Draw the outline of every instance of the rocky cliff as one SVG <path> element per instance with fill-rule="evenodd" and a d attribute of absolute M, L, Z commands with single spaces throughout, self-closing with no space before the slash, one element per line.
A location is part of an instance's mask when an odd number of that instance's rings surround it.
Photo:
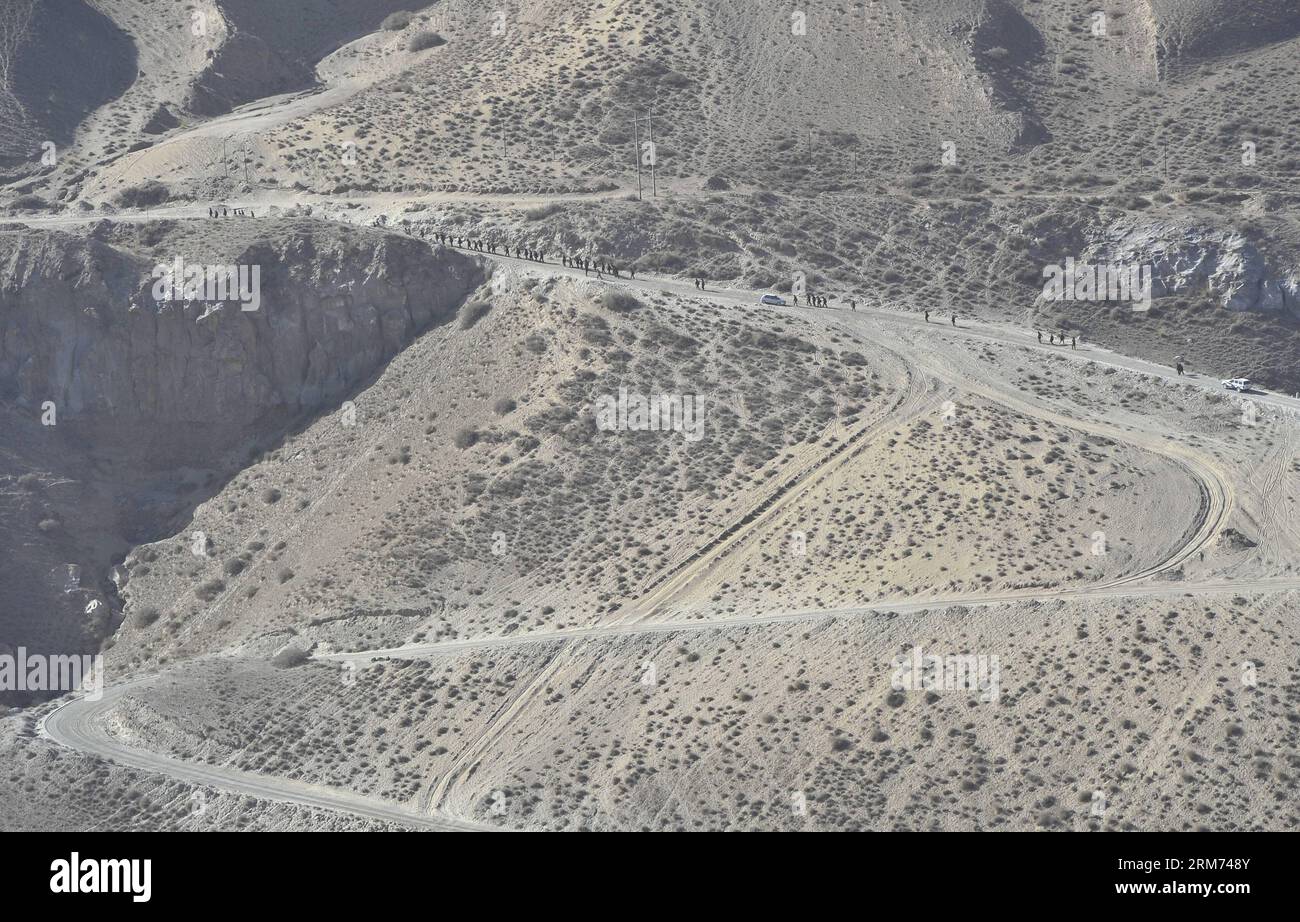
<path fill-rule="evenodd" d="M 399 235 L 300 219 L 212 222 L 169 222 L 141 228 L 104 222 L 83 236 L 10 225 L 0 228 L 0 515 L 0 648 L 24 646 L 33 652 L 90 653 L 119 619 L 111 571 L 130 547 L 183 529 L 192 509 L 240 469 L 252 454 L 273 444 L 295 424 L 314 413 L 332 410 L 421 332 L 451 316 L 482 280 L 481 265 L 467 257 Z M 180 288 L 174 300 L 156 301 L 155 268 L 174 264 L 179 256 L 187 266 L 257 266 L 261 272 L 258 310 L 245 312 L 238 301 L 212 302 Z"/>
<path fill-rule="evenodd" d="M 194 224 L 167 222 L 144 230 L 104 222 L 87 237 L 15 228 L 0 232 L 0 395 L 19 409 L 35 412 L 48 401 L 56 406 L 59 422 L 99 430 L 107 422 L 118 430 L 142 427 L 156 434 L 176 434 L 199 425 L 216 436 L 246 434 L 265 419 L 292 417 L 342 397 L 426 327 L 449 315 L 481 278 L 475 262 L 409 238 L 300 220 Z M 173 267 L 178 259 L 184 267 L 251 269 L 260 291 L 256 311 L 232 297 L 220 302 L 177 286 L 172 300 L 156 300 L 159 269 Z"/>

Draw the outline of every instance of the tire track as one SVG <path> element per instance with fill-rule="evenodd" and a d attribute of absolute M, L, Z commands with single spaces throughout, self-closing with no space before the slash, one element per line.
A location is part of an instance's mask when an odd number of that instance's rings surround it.
<path fill-rule="evenodd" d="M 648 618 L 710 569 L 716 562 L 738 550 L 768 521 L 793 505 L 838 468 L 861 456 L 877 436 L 890 428 L 909 422 L 935 406 L 933 391 L 894 351 L 884 350 L 903 364 L 906 383 L 901 393 L 881 418 L 868 423 L 805 470 L 781 485 L 775 491 L 709 542 L 652 582 L 627 617 L 619 621 L 634 623 Z"/>
<path fill-rule="evenodd" d="M 491 828 L 442 816 L 421 814 L 391 802 L 355 794 L 351 791 L 170 757 L 123 743 L 110 735 L 102 721 L 128 692 L 155 682 L 159 676 L 154 675 L 105 689 L 102 700 L 75 699 L 60 706 L 41 721 L 40 732 L 54 742 L 72 750 L 94 755 L 140 771 L 162 775 L 188 784 L 268 801 L 292 804 L 420 829 L 439 831 L 477 831 Z"/>

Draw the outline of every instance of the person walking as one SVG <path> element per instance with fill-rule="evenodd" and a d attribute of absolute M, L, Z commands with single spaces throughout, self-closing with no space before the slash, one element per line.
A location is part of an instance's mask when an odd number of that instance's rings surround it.
<path fill-rule="evenodd" d="M 1072 351 L 1077 350 L 1077 336 L 1073 336 L 1071 339 L 1071 345 Z"/>
<path fill-rule="evenodd" d="M 1039 331 L 1036 331 L 1037 335 L 1037 340 L 1040 345 L 1042 342 L 1042 335 L 1041 330 L 1037 330 Z"/>
<path fill-rule="evenodd" d="M 951 323 L 952 327 L 957 328 L 957 316 L 955 312 L 951 316 Z"/>
<path fill-rule="evenodd" d="M 931 311 L 925 309 L 924 314 L 925 323 L 929 324 L 930 320 Z"/>

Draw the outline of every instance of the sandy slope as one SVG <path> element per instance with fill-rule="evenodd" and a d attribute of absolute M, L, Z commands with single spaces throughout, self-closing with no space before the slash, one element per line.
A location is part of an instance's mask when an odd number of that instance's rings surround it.
<path fill-rule="evenodd" d="M 649 622 L 495 638 L 451 639 L 397 653 L 400 657 L 453 658 L 475 683 L 497 677 L 489 686 L 501 702 L 458 731 L 425 773 L 380 771 L 364 787 L 375 794 L 399 797 L 421 812 L 434 808 L 479 821 L 564 827 L 651 826 L 704 828 L 810 822 L 814 828 L 915 826 L 1019 828 L 1102 825 L 1114 828 L 1174 828 L 1199 823 L 1222 828 L 1287 823 L 1285 815 L 1248 807 L 1266 800 L 1242 793 L 1254 785 L 1284 783 L 1273 772 L 1240 777 L 1241 787 L 1211 793 L 1212 775 L 1202 777 L 1185 751 L 1172 748 L 1178 729 L 1212 747 L 1225 697 L 1207 693 L 1243 653 L 1265 664 L 1279 655 L 1269 631 L 1247 631 L 1241 651 L 1225 646 L 1209 660 L 1202 645 L 1172 637 L 1137 680 L 1149 690 L 1142 700 L 1170 697 L 1150 687 L 1186 690 L 1198 711 L 1194 719 L 1132 701 L 1122 734 L 1097 724 L 1106 746 L 1120 746 L 1130 734 L 1142 744 L 1136 757 L 1095 759 L 1096 735 L 1080 735 L 1078 747 L 1047 772 L 1020 761 L 1004 735 L 1011 727 L 1040 728 L 1039 708 L 1063 706 L 1056 697 L 1040 700 L 1036 682 L 1014 694 L 1019 703 L 1010 715 L 962 706 L 950 716 L 967 723 L 985 713 L 972 730 L 978 755 L 966 774 L 967 794 L 942 804 L 925 793 L 950 783 L 934 771 L 943 759 L 909 757 L 899 764 L 888 741 L 898 737 L 906 711 L 895 704 L 873 704 L 853 726 L 875 726 L 870 739 L 835 722 L 825 744 L 800 743 L 800 734 L 776 750 L 786 754 L 778 767 L 756 753 L 771 749 L 763 740 L 748 761 L 765 768 L 736 775 L 730 768 L 733 745 L 717 750 L 706 719 L 688 736 L 699 767 L 688 772 L 681 762 L 619 758 L 614 773 L 565 770 L 544 753 L 610 745 L 599 740 L 610 731 L 624 739 L 638 725 L 648 742 L 668 730 L 653 703 L 657 693 L 640 685 L 642 663 L 656 662 L 674 678 L 702 690 L 668 698 L 670 711 L 687 705 L 703 718 L 722 677 L 716 671 L 688 679 L 682 674 L 714 638 L 744 655 L 746 695 L 771 695 L 782 682 L 791 686 L 773 702 L 781 727 L 802 712 L 801 695 L 790 688 L 853 685 L 841 672 L 839 650 L 875 658 L 878 681 L 887 681 L 889 637 L 905 648 L 909 642 L 999 656 L 1012 665 L 1019 684 L 1030 674 L 1053 675 L 1052 686 L 1068 680 L 1071 663 L 1093 642 L 1126 630 L 1127 619 L 1140 611 L 1154 619 L 1161 604 L 1196 622 L 1232 597 L 1233 616 L 1260 623 L 1276 602 L 1238 599 L 1244 593 L 1273 593 L 1295 584 L 1261 554 L 1206 542 L 1217 535 L 1198 530 L 1160 568 L 1177 568 L 1182 580 L 1113 581 L 1091 590 L 1084 584 L 1011 594 L 968 594 L 968 607 L 950 608 L 958 599 L 898 599 L 857 611 L 847 623 L 844 613 L 811 611 L 715 617 L 695 625 Z M 1193 381 L 1165 386 L 1171 391 L 1137 411 L 1124 408 L 1132 399 L 1103 393 L 1125 394 L 1129 372 L 1114 370 L 1135 361 L 1088 351 L 1081 354 L 1025 347 L 1022 335 L 988 328 L 943 331 L 879 313 L 870 320 L 830 312 L 799 312 L 818 324 L 875 324 L 874 336 L 886 335 L 891 349 L 905 349 L 910 365 L 932 374 L 938 367 L 985 400 L 1007 399 L 1019 412 L 1036 413 L 1083 430 L 1103 429 L 1124 441 L 1150 445 L 1152 451 L 1198 463 L 1226 479 L 1230 492 L 1205 509 L 1206 522 L 1243 524 L 1234 501 L 1256 448 L 1254 434 L 1242 437 L 1232 411 L 1204 414 L 1190 432 L 1183 402 L 1214 396 Z M 145 748 L 164 746 L 183 758 L 193 758 L 192 745 L 167 728 L 172 718 L 146 693 L 122 726 Z M 278 749 L 277 739 L 292 739 L 304 731 L 287 724 L 239 744 L 253 765 L 297 764 Z M 1166 778 L 1173 765 L 1188 778 L 1155 810 L 1133 793 L 1144 777 Z M 364 666 L 375 654 L 359 654 L 362 686 L 381 696 L 366 709 L 389 699 L 400 714 L 410 696 Z M 184 685 L 209 682 L 233 690 L 229 677 L 175 674 L 167 698 L 193 717 L 198 706 Z M 792 641 L 789 634 L 775 647 L 768 631 L 800 631 L 799 625 L 822 625 L 789 648 L 799 654 L 769 653 L 762 658 L 772 678 L 754 673 L 751 659 L 760 649 L 782 650 Z M 1078 648 L 1066 655 L 1059 617 L 1043 618 L 1034 597 L 1068 607 L 1050 609 L 1079 624 Z M 319 734 L 342 718 L 362 732 L 373 719 L 354 711 L 344 684 L 337 714 L 310 732 Z M 954 611 L 975 634 L 943 631 L 927 637 L 928 612 Z M 1267 723 L 1247 731 L 1261 752 L 1271 752 L 1283 712 L 1267 708 Z M 884 801 L 869 795 L 854 772 L 887 770 Z M 1072 377 L 1100 367 L 1119 380 L 1075 390 Z M 1076 804 L 1095 790 L 1103 790 L 1112 806 L 1100 818 Z M 934 714 L 925 734 L 909 746 L 926 747 L 943 738 L 944 712 Z M 805 818 L 786 812 L 785 801 L 798 790 L 817 806 Z M 1095 712 L 1091 695 L 1061 691 L 1082 716 Z M 1289 539 L 1265 529 L 1252 533 L 1272 549 Z M 1173 422 L 1182 437 L 1167 444 L 1156 420 Z M 338 785 L 337 768 L 312 768 L 310 776 Z M 590 687 L 577 696 L 556 696 L 570 681 Z M 611 694 L 634 712 L 614 716 L 608 711 Z M 293 788 L 268 780 L 275 797 L 291 797 Z M 296 673 L 271 673 L 267 681 L 294 684 Z M 312 680 L 324 691 L 339 681 L 327 673 Z M 412 744 L 438 725 L 417 722 Z M 737 811 L 732 794 L 763 805 Z M 804 666 L 796 678 L 787 656 L 798 655 Z M 990 780 L 983 766 L 1010 764 Z M 824 637 L 828 645 L 823 656 L 809 637 Z M 506 813 L 495 812 L 498 790 L 505 795 Z M 1031 731 L 1035 750 L 1051 744 Z M 300 711 L 292 720 L 313 723 L 318 719 Z M 870 640 L 851 624 L 871 624 Z M 677 724 L 670 737 L 682 738 L 688 724 Z M 1021 381 L 1027 364 L 1037 381 Z M 523 794 L 541 782 L 543 795 Z M 1178 637 L 1199 636 L 1184 625 Z M 591 728 L 571 738 L 574 725 Z M 1174 488 L 1178 481 L 1160 480 L 1161 487 Z M 1272 580 L 1246 574 L 1278 573 Z M 240 707 L 255 707 L 260 694 Z M 988 343 L 972 352 L 970 342 Z M 614 646 L 587 649 L 586 643 Z M 593 713 L 606 715 L 592 724 Z"/>
<path fill-rule="evenodd" d="M 203 43 L 181 42 L 145 0 L 122 2 L 117 20 L 136 42 L 145 74 L 113 104 L 61 113 L 81 144 L 39 190 L 89 212 L 55 208 L 32 224 L 70 229 L 98 220 L 122 188 L 159 178 L 181 199 L 155 212 L 116 215 L 149 236 L 158 217 L 201 217 L 213 198 L 266 210 L 310 206 L 331 219 L 473 233 L 639 262 L 641 278 L 609 284 L 573 270 L 492 256 L 477 305 L 432 330 L 206 498 L 170 537 L 133 548 L 108 700 L 51 709 L 4 719 L 6 750 L 60 766 L 93 754 L 147 775 L 155 811 L 136 825 L 175 824 L 178 790 L 211 788 L 266 801 L 259 820 L 297 826 L 374 822 L 423 828 L 676 829 L 1294 829 L 1295 688 L 1300 401 L 1273 394 L 1228 397 L 1213 379 L 1083 343 L 1079 351 L 1042 345 L 1027 327 L 971 319 L 1026 316 L 1023 282 L 1052 244 L 1133 219 L 1214 227 L 1248 226 L 1281 272 L 1297 238 L 1284 211 L 1297 166 L 1284 144 L 1299 93 L 1294 2 L 1267 0 L 1244 13 L 1219 0 L 1115 0 L 1104 37 L 1089 31 L 1090 4 L 975 0 L 919 4 L 891 1 L 811 11 L 804 35 L 779 3 L 719 0 L 671 8 L 635 0 L 509 3 L 502 30 L 487 0 L 448 1 L 399 32 L 364 35 L 380 10 L 350 4 L 346 30 L 323 29 L 332 0 L 268 6 L 213 0 L 216 27 Z M 704 395 L 711 410 L 703 441 L 593 429 L 593 401 L 622 387 Z M 893 658 L 913 649 L 1000 662 L 999 690 L 892 688 Z M 631 208 L 631 112 L 655 108 L 662 201 Z M 803 270 L 837 310 L 757 308 L 758 295 Z M 15 29 L 0 31 L 0 93 L 13 88 Z M 186 118 L 141 140 L 142 126 L 167 102 Z M 922 321 L 916 306 L 961 311 L 959 327 Z M 737 279 L 732 288 L 700 294 L 681 275 Z M 1259 169 L 1235 167 L 1245 137 L 1260 142 Z M 449 43 L 411 53 L 411 36 L 436 28 Z M 957 140 L 958 164 L 939 166 L 943 142 Z"/>

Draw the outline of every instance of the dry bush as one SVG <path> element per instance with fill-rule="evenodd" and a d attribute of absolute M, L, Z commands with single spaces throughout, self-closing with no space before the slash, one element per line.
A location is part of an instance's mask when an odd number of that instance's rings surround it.
<path fill-rule="evenodd" d="M 616 313 L 630 313 L 639 309 L 643 306 L 637 298 L 625 292 L 610 290 L 605 293 L 602 298 L 602 303 L 605 308 Z"/>
<path fill-rule="evenodd" d="M 459 314 L 460 325 L 462 329 L 470 329 L 491 311 L 491 304 L 483 301 L 471 301 L 464 305 Z"/>
<path fill-rule="evenodd" d="M 144 208 L 156 206 L 166 203 L 170 198 L 170 192 L 165 185 L 154 180 L 150 180 L 143 183 L 125 189 L 118 193 L 114 200 L 119 207 L 128 208 Z"/>
<path fill-rule="evenodd" d="M 417 52 L 440 46 L 446 44 L 446 40 L 442 36 L 437 33 L 425 31 L 413 35 L 408 43 L 408 50 L 411 52 Z"/>
<path fill-rule="evenodd" d="M 27 194 L 14 199 L 10 204 L 11 209 L 17 211 L 42 211 L 50 208 L 50 204 L 44 199 L 34 194 Z"/>
<path fill-rule="evenodd" d="M 216 599 L 225 588 L 225 582 L 219 579 L 213 579 L 204 582 L 197 586 L 194 591 L 196 596 L 201 600 L 205 602 L 211 602 Z"/>
<path fill-rule="evenodd" d="M 309 660 L 309 654 L 298 646 L 288 645 L 273 656 L 271 662 L 272 666 L 282 669 L 292 668 L 301 665 Z"/>
<path fill-rule="evenodd" d="M 132 616 L 131 621 L 133 627 L 140 629 L 146 628 L 158 621 L 162 614 L 156 606 L 146 606 L 135 611 Z"/>

